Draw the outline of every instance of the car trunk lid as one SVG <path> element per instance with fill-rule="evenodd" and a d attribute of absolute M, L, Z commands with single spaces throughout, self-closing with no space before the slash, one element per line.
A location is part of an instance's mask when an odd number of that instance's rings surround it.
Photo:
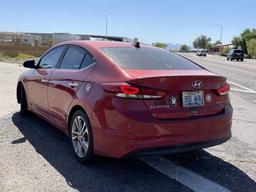
<path fill-rule="evenodd" d="M 226 103 L 229 101 L 225 94 L 222 96 L 218 94 L 217 90 L 225 86 L 226 84 L 226 78 L 214 74 L 206 70 L 161 70 L 157 71 L 145 70 L 126 70 L 126 73 L 135 79 L 131 83 L 141 88 L 143 93 L 143 88 L 148 88 L 162 91 L 166 93 L 161 99 L 144 99 L 144 103 L 155 118 L 162 119 L 175 119 L 205 116 L 213 115 L 223 111 Z"/>

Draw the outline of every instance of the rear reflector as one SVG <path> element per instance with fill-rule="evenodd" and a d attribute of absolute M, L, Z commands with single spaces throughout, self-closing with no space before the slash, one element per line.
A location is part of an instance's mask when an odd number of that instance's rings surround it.
<path fill-rule="evenodd" d="M 229 93 L 230 89 L 230 85 L 228 84 L 225 85 L 225 86 L 218 89 L 217 91 L 219 95 L 225 95 Z"/>

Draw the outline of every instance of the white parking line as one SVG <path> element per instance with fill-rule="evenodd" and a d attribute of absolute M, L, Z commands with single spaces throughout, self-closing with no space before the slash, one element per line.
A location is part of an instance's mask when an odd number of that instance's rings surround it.
<path fill-rule="evenodd" d="M 243 90 L 242 89 L 230 88 L 230 90 L 235 91 L 249 93 L 256 93 L 255 91 Z"/>
<path fill-rule="evenodd" d="M 243 89 L 231 88 L 231 90 L 236 91 L 250 93 L 256 93 L 256 91 L 255 91 L 251 89 L 236 83 L 231 81 L 228 81 L 229 84 L 232 84 L 238 87 L 242 88 Z"/>
<path fill-rule="evenodd" d="M 173 179 L 196 192 L 231 192 L 228 189 L 195 173 L 181 166 L 178 166 L 174 164 L 168 160 L 160 156 L 154 156 L 150 157 L 139 157 L 139 160 L 143 161 L 146 164 L 172 179 Z"/>

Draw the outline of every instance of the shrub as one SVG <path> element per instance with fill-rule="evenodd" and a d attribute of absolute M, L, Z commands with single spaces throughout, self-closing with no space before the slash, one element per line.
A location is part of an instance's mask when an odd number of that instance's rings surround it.
<path fill-rule="evenodd" d="M 167 46 L 167 44 L 161 42 L 157 42 L 152 45 L 159 48 L 161 48 L 165 49 Z"/>
<path fill-rule="evenodd" d="M 189 51 L 189 47 L 188 46 L 184 44 L 184 45 L 181 46 L 180 49 L 181 52 L 188 52 Z"/>
<path fill-rule="evenodd" d="M 29 54 L 25 54 L 22 53 L 18 54 L 15 58 L 15 59 L 20 60 L 32 59 L 36 57 L 34 56 Z"/>
<path fill-rule="evenodd" d="M 227 56 L 227 54 L 231 49 L 232 48 L 226 47 L 221 51 L 221 56 Z"/>
<path fill-rule="evenodd" d="M 0 52 L 0 61 L 3 61 L 9 58 L 9 56 L 5 55 L 5 53 L 4 52 Z"/>

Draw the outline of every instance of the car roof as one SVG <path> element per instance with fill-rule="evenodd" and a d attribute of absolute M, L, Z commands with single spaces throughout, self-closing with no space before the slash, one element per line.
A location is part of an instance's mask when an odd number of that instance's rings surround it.
<path fill-rule="evenodd" d="M 110 41 L 99 41 L 83 40 L 77 40 L 79 41 L 75 40 L 77 41 L 69 41 L 62 43 L 65 44 L 72 44 L 77 45 L 97 48 L 110 47 L 134 47 L 133 43 L 126 42 Z M 143 47 L 151 47 L 153 46 L 141 43 L 140 46 Z"/>

